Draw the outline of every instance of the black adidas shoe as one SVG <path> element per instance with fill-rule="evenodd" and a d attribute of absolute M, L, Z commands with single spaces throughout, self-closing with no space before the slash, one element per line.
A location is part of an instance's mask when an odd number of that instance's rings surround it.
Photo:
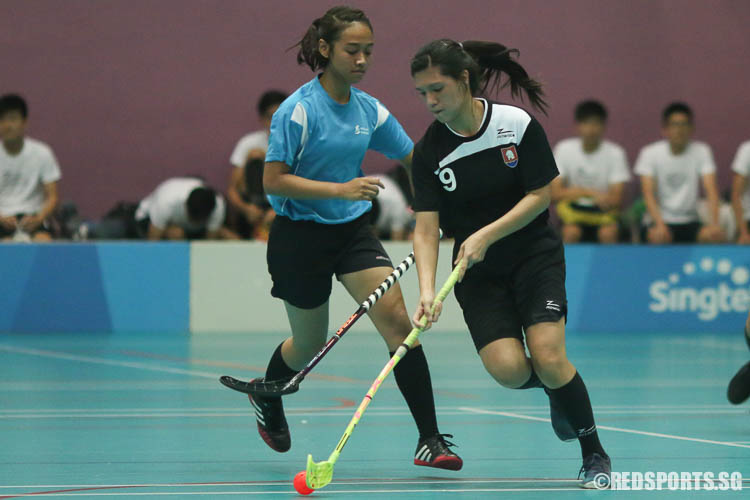
<path fill-rule="evenodd" d="M 550 395 L 547 389 L 545 388 L 545 392 L 549 398 L 551 424 L 555 433 L 559 439 L 566 442 L 576 440 L 578 436 L 575 430 L 569 422 L 562 411 L 554 401 L 554 400 Z"/>
<path fill-rule="evenodd" d="M 433 436 L 419 441 L 415 454 L 414 464 L 420 466 L 424 466 L 457 471 L 462 468 L 463 462 L 461 458 L 448 448 L 456 445 L 444 439 L 446 437 L 454 437 L 449 434 L 437 434 Z"/>
<path fill-rule="evenodd" d="M 739 370 L 732 379 L 729 384 L 727 392 L 728 400 L 733 404 L 737 405 L 742 403 L 750 397 L 750 361 L 742 367 Z"/>
<path fill-rule="evenodd" d="M 610 487 L 611 475 L 611 459 L 607 456 L 603 456 L 598 453 L 593 453 L 583 458 L 583 464 L 579 472 L 578 477 L 580 481 L 579 486 L 586 489 L 607 489 Z"/>
<path fill-rule="evenodd" d="M 248 398 L 255 410 L 258 430 L 261 437 L 269 447 L 278 452 L 285 452 L 289 450 L 291 446 L 291 439 L 289 430 L 285 416 L 281 397 L 274 398 L 254 397 L 248 393 Z M 263 378 L 256 378 L 250 382 L 258 382 L 263 381 Z"/>

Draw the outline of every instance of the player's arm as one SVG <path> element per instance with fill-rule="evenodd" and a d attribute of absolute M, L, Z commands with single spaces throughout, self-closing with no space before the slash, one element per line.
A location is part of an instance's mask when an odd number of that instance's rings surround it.
<path fill-rule="evenodd" d="M 744 220 L 744 212 L 742 202 L 742 198 L 743 194 L 747 188 L 747 177 L 737 173 L 735 173 L 733 177 L 731 192 L 731 201 L 733 212 L 735 217 L 736 225 L 738 229 L 740 243 L 750 243 L 750 233 Z"/>
<path fill-rule="evenodd" d="M 409 185 L 411 190 L 411 194 L 414 195 L 414 185 L 412 177 L 412 162 L 414 150 L 413 152 L 413 148 L 408 155 L 404 157 L 399 160 L 401 164 L 405 167 L 407 173 L 407 177 L 409 180 Z"/>
<path fill-rule="evenodd" d="M 484 260 L 487 249 L 495 242 L 517 231 L 530 223 L 549 206 L 551 199 L 551 187 L 549 183 L 541 187 L 530 191 L 510 210 L 497 220 L 477 231 L 464 241 L 459 250 L 455 263 L 456 265 L 464 258 L 464 266 L 459 275 L 459 282 L 463 279 L 466 270 L 474 264 Z"/>
<path fill-rule="evenodd" d="M 619 182 L 610 184 L 606 193 L 601 194 L 596 198 L 598 206 L 603 210 L 619 210 L 622 204 L 624 195 L 625 183 L 623 182 Z"/>
<path fill-rule="evenodd" d="M 240 192 L 244 179 L 244 169 L 239 167 L 234 167 L 230 175 L 230 181 L 227 193 L 227 197 L 230 204 L 243 213 L 246 219 L 253 225 L 258 223 L 262 218 L 264 214 L 264 210 L 260 207 L 252 203 L 248 203 L 243 200 Z"/>
<path fill-rule="evenodd" d="M 595 197 L 601 193 L 587 188 L 572 186 L 568 186 L 564 180 L 559 176 L 552 181 L 550 195 L 551 193 L 551 201 L 557 202 L 562 201 L 575 200 L 584 197 Z"/>
<path fill-rule="evenodd" d="M 642 193 L 647 210 L 654 222 L 656 226 L 665 226 L 663 219 L 662 219 L 659 206 L 655 196 L 655 182 L 653 177 L 642 175 L 641 178 L 641 187 Z"/>
<path fill-rule="evenodd" d="M 57 181 L 55 181 L 44 184 L 44 194 L 45 200 L 42 209 L 36 214 L 25 216 L 21 222 L 21 227 L 28 232 L 32 232 L 39 228 L 45 220 L 51 216 L 57 207 L 59 199 L 57 185 Z"/>
<path fill-rule="evenodd" d="M 702 181 L 707 200 L 709 206 L 711 221 L 711 225 L 718 227 L 719 225 L 719 197 L 715 174 L 711 173 L 702 175 Z"/>
<path fill-rule="evenodd" d="M 435 278 L 439 249 L 439 212 L 425 212 L 421 211 L 416 213 L 416 224 L 413 243 L 420 290 L 420 301 L 417 309 L 412 319 L 415 325 L 424 314 L 427 319 L 426 329 L 439 318 L 442 305 L 437 305 L 434 316 L 430 311 L 431 305 L 434 301 L 435 295 Z"/>
<path fill-rule="evenodd" d="M 362 177 L 353 179 L 345 183 L 338 183 L 319 181 L 305 178 L 292 174 L 289 166 L 281 162 L 268 162 L 264 168 L 263 181 L 264 189 L 267 194 L 296 199 L 321 199 L 340 198 L 354 201 L 361 200 L 372 200 L 377 196 L 379 189 L 384 187 L 381 181 L 376 178 Z"/>

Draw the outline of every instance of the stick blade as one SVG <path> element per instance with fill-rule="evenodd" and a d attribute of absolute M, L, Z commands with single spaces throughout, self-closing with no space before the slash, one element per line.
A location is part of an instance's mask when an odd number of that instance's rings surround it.
<path fill-rule="evenodd" d="M 306 473 L 306 482 L 308 487 L 314 489 L 319 489 L 324 487 L 332 481 L 334 464 L 331 460 L 324 461 L 317 463 L 314 462 L 311 455 L 308 455 Z"/>
<path fill-rule="evenodd" d="M 281 396 L 294 393 L 299 390 L 299 384 L 288 384 L 288 381 L 264 381 L 260 380 L 247 382 L 236 379 L 230 376 L 222 376 L 219 380 L 225 386 L 236 391 L 257 396 L 263 396 L 270 397 Z"/>

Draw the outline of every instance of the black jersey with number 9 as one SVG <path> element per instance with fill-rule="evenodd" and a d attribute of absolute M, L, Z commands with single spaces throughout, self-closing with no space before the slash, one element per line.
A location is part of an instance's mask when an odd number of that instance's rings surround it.
<path fill-rule="evenodd" d="M 483 100 L 485 111 L 481 127 L 475 135 L 467 137 L 457 134 L 446 125 L 437 121 L 433 122 L 415 147 L 412 170 L 415 192 L 414 211 L 439 211 L 440 225 L 447 235 L 456 237 L 456 248 L 471 234 L 501 217 L 511 209 L 529 192 L 549 184 L 559 173 L 545 133 L 540 124 L 522 108 Z M 486 257 L 508 257 L 531 249 L 542 250 L 559 244 L 559 239 L 548 225 L 549 210 L 545 210 L 525 227 L 492 245 Z"/>

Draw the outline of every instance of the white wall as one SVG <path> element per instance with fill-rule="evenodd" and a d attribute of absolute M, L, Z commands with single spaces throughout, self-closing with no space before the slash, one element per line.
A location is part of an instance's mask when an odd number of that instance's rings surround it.
<path fill-rule="evenodd" d="M 282 301 L 270 296 L 271 283 L 266 264 L 266 244 L 254 242 L 197 242 L 192 245 L 191 262 L 191 331 L 196 334 L 207 334 L 213 332 L 228 332 L 249 333 L 287 331 L 288 325 Z M 358 306 L 334 277 L 333 291 L 330 300 L 330 330 L 332 334 L 356 310 Z M 445 302 L 440 322 L 429 331 L 462 331 L 466 329 L 460 309 L 452 293 Z M 413 313 L 419 296 L 415 266 L 412 266 L 400 280 L 409 315 Z M 437 281 L 439 287 L 448 276 L 451 270 L 450 259 L 452 242 L 441 244 Z M 384 247 L 397 266 L 411 251 L 411 242 L 389 242 Z M 375 331 L 372 323 L 363 317 L 350 331 Z"/>

